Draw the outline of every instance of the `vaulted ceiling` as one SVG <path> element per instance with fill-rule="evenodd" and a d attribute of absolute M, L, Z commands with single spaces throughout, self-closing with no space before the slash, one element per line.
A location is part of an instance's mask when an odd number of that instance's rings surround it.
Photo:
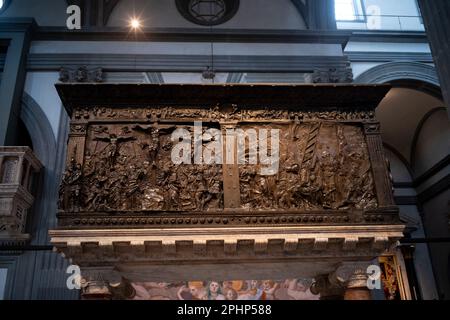
<path fill-rule="evenodd" d="M 309 30 L 310 29 L 329 29 L 330 25 L 333 30 L 333 22 L 330 18 L 330 12 L 333 12 L 334 4 L 334 0 L 291 0 L 295 7 L 303 18 Z M 94 26 L 105 26 L 107 23 L 110 16 L 114 9 L 121 0 L 66 0 L 69 5 L 74 4 L 80 6 L 83 10 L 85 16 L 83 20 L 85 25 Z"/>

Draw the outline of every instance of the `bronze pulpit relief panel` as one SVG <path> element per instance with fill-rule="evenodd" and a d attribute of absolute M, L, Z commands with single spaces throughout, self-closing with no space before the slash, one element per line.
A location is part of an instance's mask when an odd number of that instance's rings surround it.
<path fill-rule="evenodd" d="M 280 146 L 280 158 L 278 172 L 272 175 L 259 175 L 260 166 L 244 165 L 240 167 L 241 207 L 255 210 L 274 209 L 300 210 L 304 211 L 319 210 L 375 209 L 378 205 L 375 193 L 374 183 L 367 146 L 361 126 L 319 122 L 298 123 L 279 126 L 281 135 Z M 245 125 L 248 131 L 254 129 L 254 125 Z"/>
<path fill-rule="evenodd" d="M 171 135 L 178 127 L 174 124 L 167 124 L 163 125 L 142 123 L 127 124 L 122 123 L 111 125 L 94 125 L 88 127 L 84 161 L 82 191 L 81 196 L 81 211 L 92 212 L 112 212 L 116 211 L 127 212 L 168 211 L 199 211 L 223 208 L 222 174 L 220 165 L 205 166 L 196 164 L 188 165 L 183 164 L 177 165 L 171 161 L 171 154 L 173 146 Z M 190 126 L 181 126 L 187 130 Z"/>
<path fill-rule="evenodd" d="M 67 167 L 60 190 L 60 225 L 67 227 L 121 227 L 125 225 L 136 227 L 168 227 L 252 225 L 339 223 L 391 223 L 397 220 L 387 165 L 384 158 L 378 124 L 373 111 L 389 87 L 383 86 L 360 87 L 358 95 L 348 86 L 206 86 L 58 85 L 58 89 L 71 116 L 71 132 L 69 138 Z"/>

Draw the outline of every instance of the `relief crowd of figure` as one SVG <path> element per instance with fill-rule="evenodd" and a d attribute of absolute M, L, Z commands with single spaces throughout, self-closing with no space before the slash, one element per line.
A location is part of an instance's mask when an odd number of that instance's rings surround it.
<path fill-rule="evenodd" d="M 223 204 L 222 170 L 220 165 L 174 165 L 170 159 L 171 146 L 170 133 L 174 129 L 169 127 L 167 132 L 151 126 L 136 125 L 132 127 L 121 127 L 119 133 L 112 133 L 115 126 L 95 126 L 89 131 L 90 137 L 83 168 L 72 159 L 63 179 L 60 200 L 60 207 L 66 210 L 74 212 L 83 211 L 146 211 L 150 210 L 183 211 L 198 211 L 221 208 Z"/>
<path fill-rule="evenodd" d="M 167 107 L 143 109 L 114 109 L 103 107 L 98 107 L 93 109 L 92 114 L 89 110 L 83 109 L 79 109 L 74 112 L 74 119 L 89 118 L 91 114 L 97 119 L 150 119 L 154 121 L 163 120 L 169 120 L 192 119 L 205 121 L 218 120 L 236 120 L 240 121 L 250 119 L 254 120 L 257 119 L 266 120 L 270 119 L 277 120 L 288 120 L 311 121 L 323 120 L 338 121 L 365 120 L 375 120 L 375 111 L 369 111 L 360 110 L 348 111 L 325 110 L 307 111 L 294 111 L 278 110 L 267 107 L 252 110 L 250 109 L 242 109 L 233 104 L 225 113 L 219 106 L 215 106 L 208 108 L 179 108 Z"/>
<path fill-rule="evenodd" d="M 326 126 L 313 124 L 309 126 L 295 127 L 285 134 L 286 144 L 281 146 L 280 167 L 278 174 L 271 176 L 258 175 L 257 167 L 250 165 L 242 165 L 240 171 L 241 204 L 244 208 L 255 209 L 291 209 L 310 210 L 331 209 L 335 210 L 352 208 L 361 209 L 376 208 L 377 204 L 374 189 L 374 183 L 367 151 L 362 132 L 357 127 L 334 124 Z"/>
<path fill-rule="evenodd" d="M 87 128 L 83 164 L 77 163 L 74 149 L 63 178 L 60 193 L 60 209 L 67 212 L 138 211 L 196 211 L 219 210 L 224 208 L 224 194 L 222 165 L 193 164 L 189 165 L 175 165 L 171 160 L 172 141 L 171 134 L 181 124 L 150 122 L 154 124 L 92 124 Z M 368 152 L 363 132 L 358 125 L 318 121 L 312 122 L 291 121 L 287 124 L 271 125 L 281 130 L 279 170 L 275 175 L 267 176 L 260 174 L 259 165 L 239 165 L 240 208 L 251 210 L 285 209 L 302 210 L 368 209 L 377 207 L 374 184 Z M 143 117 L 154 120 L 173 116 L 223 118 L 223 113 L 216 109 L 186 112 L 181 109 L 166 108 L 158 111 L 138 109 L 134 110 L 98 108 L 90 112 L 79 110 L 74 113 L 74 119 L 88 119 L 93 115 L 101 120 L 105 117 L 127 119 Z M 240 110 L 234 107 L 227 114 L 226 119 L 240 119 L 246 115 L 253 118 L 280 118 L 284 116 L 307 119 L 309 112 L 299 113 L 266 109 L 256 111 Z M 242 129 L 251 128 L 264 128 L 270 124 L 241 124 Z M 335 118 L 346 117 L 352 113 L 336 115 L 331 112 L 324 112 L 323 118 L 330 117 Z M 361 112 L 361 116 L 372 117 L 372 115 Z M 316 114 L 314 119 L 322 119 Z M 189 129 L 190 124 L 182 126 Z"/>

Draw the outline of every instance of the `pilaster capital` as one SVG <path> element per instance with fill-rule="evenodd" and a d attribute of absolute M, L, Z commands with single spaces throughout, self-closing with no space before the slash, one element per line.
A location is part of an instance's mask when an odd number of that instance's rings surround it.
<path fill-rule="evenodd" d="M 369 262 L 345 262 L 340 264 L 334 272 L 329 275 L 329 282 L 335 285 L 339 285 L 348 289 L 355 288 L 360 288 L 367 287 L 367 283 L 368 275 L 367 270 L 371 263 Z"/>
<path fill-rule="evenodd" d="M 119 287 L 122 281 L 122 279 L 119 273 L 113 270 L 113 268 L 83 268 L 81 272 L 82 274 L 81 282 L 82 294 L 83 299 L 89 300 L 93 299 L 96 300 L 108 300 L 113 298 L 113 294 L 114 288 Z"/>

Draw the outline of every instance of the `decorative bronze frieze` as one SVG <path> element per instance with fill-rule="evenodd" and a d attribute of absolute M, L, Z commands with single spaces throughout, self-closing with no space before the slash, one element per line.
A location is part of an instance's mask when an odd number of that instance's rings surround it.
<path fill-rule="evenodd" d="M 242 213 L 228 213 L 220 212 L 203 214 L 199 213 L 195 214 L 189 212 L 177 213 L 173 212 L 169 213 L 135 213 L 131 215 L 128 213 L 121 213 L 110 215 L 106 213 L 101 213 L 94 215 L 88 213 L 62 214 L 59 215 L 60 225 L 67 227 L 89 227 L 93 228 L 100 227 L 118 228 L 122 227 L 145 228 L 159 228 L 163 226 L 166 228 L 175 228 L 196 227 L 206 226 L 210 227 L 243 226 L 250 225 L 265 226 L 314 225 L 339 224 L 358 224 L 362 225 L 373 224 L 379 225 L 386 224 L 390 224 L 399 222 L 397 212 L 389 213 L 374 212 L 370 213 L 338 212 L 338 211 L 326 214 L 322 212 L 301 213 L 292 211 L 288 212 L 278 212 L 246 214 Z"/>

